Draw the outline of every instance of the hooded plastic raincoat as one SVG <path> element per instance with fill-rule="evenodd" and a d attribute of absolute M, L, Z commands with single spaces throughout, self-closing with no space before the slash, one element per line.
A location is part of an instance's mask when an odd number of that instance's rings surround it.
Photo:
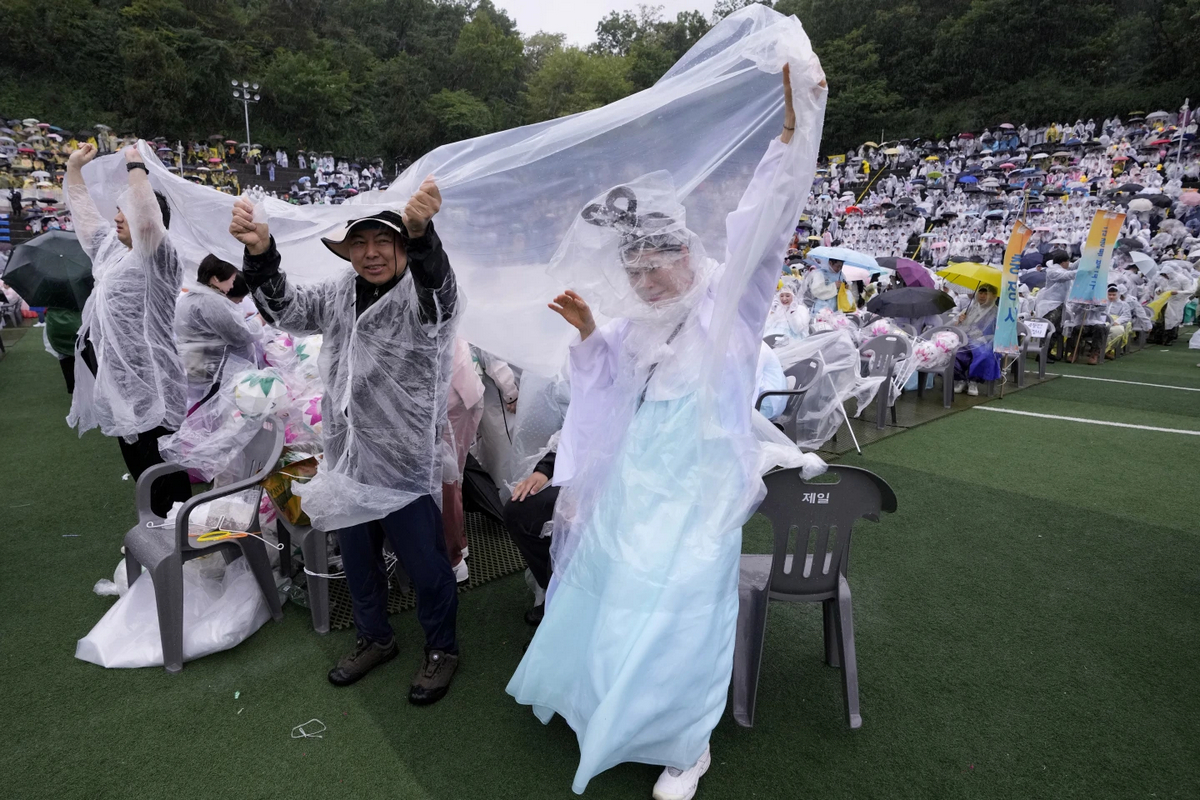
<path fill-rule="evenodd" d="M 132 249 L 120 242 L 115 227 L 101 216 L 85 185 L 67 183 L 67 200 L 80 244 L 91 260 L 95 286 L 83 309 L 80 337 L 76 341 L 75 389 L 67 422 L 81 434 L 98 426 L 105 435 L 133 440 L 137 435 L 161 427 L 175 430 L 185 415 L 186 381 L 182 362 L 175 346 L 173 329 L 177 296 L 182 284 L 182 267 L 164 224 L 158 202 L 147 180 L 126 187 L 116 200 L 129 225 Z M 95 359 L 95 376 L 87 365 L 84 350 L 89 339 Z"/>

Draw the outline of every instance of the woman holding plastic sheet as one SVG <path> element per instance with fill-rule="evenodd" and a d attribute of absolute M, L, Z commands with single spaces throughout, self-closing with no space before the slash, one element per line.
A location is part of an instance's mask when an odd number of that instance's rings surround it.
<path fill-rule="evenodd" d="M 778 259 L 812 178 L 826 92 L 818 61 L 804 41 L 793 91 L 788 67 L 784 67 L 785 115 L 782 135 L 770 144 L 738 206 L 728 217 L 725 265 L 706 259 L 699 238 L 687 228 L 669 173 L 651 173 L 606 193 L 582 210 L 553 261 L 551 271 L 579 290 L 562 293 L 549 306 L 580 332 L 570 354 L 571 397 L 554 468 L 554 484 L 563 487 L 556 505 L 553 542 L 554 575 L 543 621 L 507 689 L 520 703 L 531 705 L 543 723 L 559 712 L 577 733 L 581 756 L 572 789 L 581 794 L 593 775 L 626 761 L 666 765 L 654 789 L 655 798 L 691 798 L 710 761 L 707 741 L 724 708 L 731 672 L 736 621 L 740 527 L 763 496 L 751 431 L 756 355 L 778 274 Z M 588 300 L 613 321 L 597 328 Z"/>

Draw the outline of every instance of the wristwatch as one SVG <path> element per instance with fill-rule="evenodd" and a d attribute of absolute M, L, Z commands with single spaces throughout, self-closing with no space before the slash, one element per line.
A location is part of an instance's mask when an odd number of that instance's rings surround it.
<path fill-rule="evenodd" d="M 127 162 L 126 167 L 127 171 L 132 171 L 135 169 L 140 169 L 149 174 L 148 168 L 146 167 L 145 163 L 141 162 Z"/>

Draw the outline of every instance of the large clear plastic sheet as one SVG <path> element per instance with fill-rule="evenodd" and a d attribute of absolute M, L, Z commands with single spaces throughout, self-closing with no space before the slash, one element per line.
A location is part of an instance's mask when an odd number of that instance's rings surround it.
<path fill-rule="evenodd" d="M 464 311 L 458 334 L 514 366 L 554 375 L 565 359 L 572 334 L 544 304 L 565 287 L 562 278 L 547 274 L 546 267 L 582 207 L 602 191 L 658 170 L 670 172 L 690 224 L 709 254 L 725 253 L 725 219 L 773 136 L 778 136 L 781 111 L 778 74 L 786 58 L 792 58 L 795 84 L 812 86 L 822 76 L 799 23 L 756 5 L 728 17 L 651 88 L 596 110 L 443 146 L 419 159 L 384 192 L 365 192 L 361 202 L 335 206 L 293 205 L 268 197 L 262 203 L 290 281 L 312 283 L 342 272 L 346 266 L 317 241 L 350 220 L 388 208 L 398 211 L 427 175 L 435 174 L 445 202 L 435 221 L 464 295 L 478 301 Z M 243 249 L 227 232 L 234 198 L 167 172 L 147 145 L 140 146 L 154 186 L 167 196 L 174 210 L 170 236 L 190 273 L 208 253 L 239 264 Z M 124 163 L 117 155 L 96 159 L 83 171 L 102 212 L 112 218 L 118 188 L 124 185 Z"/>
<path fill-rule="evenodd" d="M 131 438 L 160 426 L 176 429 L 185 414 L 186 378 L 173 338 L 175 304 L 182 280 L 181 267 L 150 186 L 130 187 L 122 164 L 121 182 L 109 181 L 106 190 L 112 198 L 111 214 L 103 216 L 94 202 L 95 187 L 68 183 L 66 196 L 82 247 L 91 260 L 95 286 L 83 310 L 75 366 L 76 385 L 68 421 L 81 434 L 97 426 L 108 436 Z M 124 247 L 109 220 L 116 216 L 118 204 L 125 215 L 131 234 L 133 248 Z M 94 377 L 81 354 L 85 340 L 90 340 L 98 369 Z"/>

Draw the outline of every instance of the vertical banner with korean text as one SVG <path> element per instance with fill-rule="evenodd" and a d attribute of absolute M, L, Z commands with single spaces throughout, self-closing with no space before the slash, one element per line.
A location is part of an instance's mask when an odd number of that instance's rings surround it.
<path fill-rule="evenodd" d="M 1015 355 L 1019 353 L 1017 324 L 1019 308 L 1018 276 L 1022 255 L 1033 233 L 1032 229 L 1018 221 L 1014 226 L 1005 251 L 994 340 L 994 352 L 1007 355 Z"/>
<path fill-rule="evenodd" d="M 1124 212 L 1098 211 L 1094 216 L 1088 236 L 1081 250 L 1081 257 L 1077 266 L 1077 272 L 1068 297 L 1068 301 L 1099 305 L 1107 304 L 1107 290 L 1109 271 L 1114 251 L 1125 216 Z"/>

